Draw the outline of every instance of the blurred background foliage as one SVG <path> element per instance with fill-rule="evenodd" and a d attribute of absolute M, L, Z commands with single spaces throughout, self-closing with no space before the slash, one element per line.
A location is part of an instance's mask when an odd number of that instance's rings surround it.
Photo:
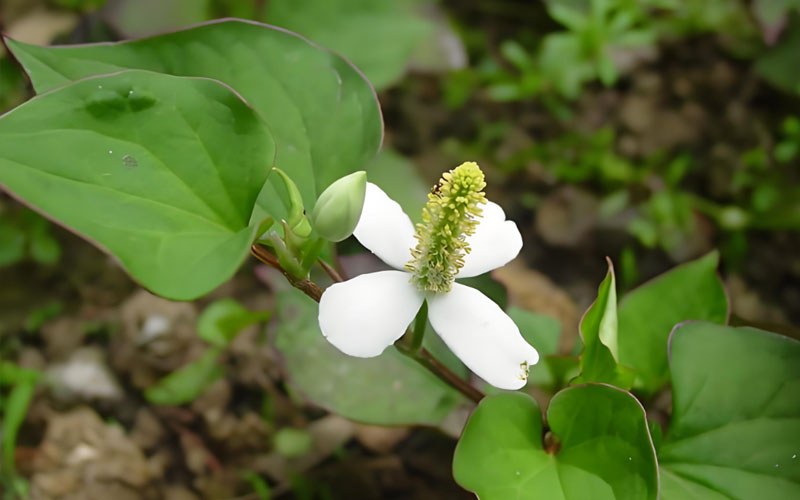
<path fill-rule="evenodd" d="M 8 37 L 37 44 L 89 43 L 146 36 L 219 17 L 238 17 L 283 27 L 344 55 L 365 74 L 377 91 L 387 125 L 384 148 L 369 169 L 370 179 L 384 187 L 415 218 L 439 173 L 468 159 L 479 162 L 487 174 L 490 198 L 500 203 L 524 233 L 526 271 L 500 277 L 514 306 L 537 310 L 519 299 L 535 281 L 546 316 L 527 317 L 523 309 L 514 309 L 515 320 L 539 332 L 533 342 L 549 353 L 565 352 L 557 331 L 576 330 L 576 311 L 588 306 L 605 271 L 605 254 L 615 260 L 621 292 L 671 267 L 719 248 L 723 275 L 733 304 L 734 322 L 754 324 L 797 335 L 788 323 L 800 324 L 800 80 L 800 0 L 340 0 L 6 0 L 0 4 L 0 27 Z M 84 302 L 115 308 L 132 288 L 122 275 L 107 272 L 106 260 L 82 242 L 0 193 L 0 356 L 17 360 L 28 346 L 50 345 L 41 327 L 66 311 L 80 310 L 81 334 L 105 346 L 116 332 L 101 313 L 85 311 Z M 195 398 L 224 375 L 216 364 L 229 340 L 219 346 L 206 337 L 192 365 L 151 387 L 145 398 L 178 404 Z M 43 362 L 1 365 L 0 394 L 8 433 L 16 435 Z M 0 47 L 0 110 L 8 110 L 33 95 L 28 82 L 10 56 Z M 311 430 L 302 429 L 303 420 L 272 437 L 279 454 L 294 456 L 308 454 Z M 292 475 L 291 488 L 298 498 L 332 498 L 328 485 Z M 270 498 L 270 488 L 258 474 L 245 471 L 236 480 L 249 484 L 254 498 Z M 563 385 L 574 365 L 533 373 L 540 383 Z M 264 421 L 273 421 L 280 401 L 273 388 L 257 405 Z M 8 497 L 25 490 L 26 484 L 6 468 L 3 477 Z M 342 245 L 344 255 L 360 249 L 352 240 Z M 43 425 L 34 421 L 32 435 Z"/>
<path fill-rule="evenodd" d="M 380 91 L 389 129 L 386 149 L 397 148 L 407 159 L 438 154 L 445 166 L 467 157 L 483 162 L 497 179 L 515 187 L 509 202 L 533 215 L 546 243 L 573 246 L 580 239 L 575 228 L 547 219 L 555 204 L 589 203 L 593 208 L 582 234 L 597 226 L 624 231 L 632 238 L 624 246 L 628 256 L 657 248 L 679 263 L 717 244 L 725 248 L 725 265 L 740 266 L 748 253 L 746 232 L 800 229 L 796 160 L 800 146 L 800 120 L 791 113 L 799 89 L 800 3 L 795 0 L 645 0 L 550 0 L 542 2 L 465 2 L 345 0 L 245 1 L 217 0 L 59 0 L 4 2 L 4 29 L 8 36 L 38 43 L 93 42 L 145 36 L 214 18 L 239 17 L 287 28 L 348 57 Z M 47 223 L 29 224 L 6 212 L 0 230 L 5 234 L 0 263 L 14 263 L 25 256 L 23 239 L 31 240 L 31 255 L 46 264 L 57 259 L 54 242 L 47 240 L 47 256 L 40 256 Z M 7 110 L 28 97 L 26 82 L 7 55 L 0 62 L 0 106 Z M 423 184 L 433 181 L 422 164 Z M 559 201 L 559 193 L 581 201 Z"/>

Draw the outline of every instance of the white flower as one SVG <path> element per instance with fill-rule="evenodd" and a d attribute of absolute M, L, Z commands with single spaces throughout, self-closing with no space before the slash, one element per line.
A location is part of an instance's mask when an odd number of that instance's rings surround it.
<path fill-rule="evenodd" d="M 421 292 L 411 281 L 412 275 L 406 271 L 406 264 L 412 259 L 411 250 L 417 243 L 414 237 L 414 226 L 401 207 L 374 184 L 368 182 L 362 213 L 354 232 L 358 241 L 395 270 L 370 273 L 330 286 L 322 296 L 319 308 L 319 323 L 323 334 L 333 345 L 346 354 L 358 357 L 376 357 L 401 337 L 414 319 L 424 300 L 428 301 L 430 322 L 436 332 L 469 369 L 495 387 L 512 390 L 525 386 L 529 367 L 539 360 L 538 352 L 524 340 L 514 322 L 497 304 L 477 290 L 455 282 L 450 292 Z M 466 239 L 471 248 L 455 278 L 473 277 L 502 266 L 517 256 L 522 246 L 521 236 L 515 222 L 505 220 L 505 214 L 497 204 L 487 201 L 474 233 Z"/>

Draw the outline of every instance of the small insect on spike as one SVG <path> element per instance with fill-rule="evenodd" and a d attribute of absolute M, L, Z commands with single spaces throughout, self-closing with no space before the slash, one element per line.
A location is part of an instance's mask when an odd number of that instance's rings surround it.
<path fill-rule="evenodd" d="M 422 212 L 422 223 L 416 225 L 417 246 L 411 250 L 413 259 L 405 266 L 414 276 L 412 280 L 421 291 L 446 292 L 450 290 L 456 274 L 464 264 L 463 257 L 470 250 L 465 238 L 473 233 L 478 224 L 477 218 L 481 216 L 482 210 L 479 205 L 485 203 L 485 196 L 483 192 L 485 185 L 484 174 L 475 162 L 467 162 L 444 174 L 428 195 L 428 201 Z"/>

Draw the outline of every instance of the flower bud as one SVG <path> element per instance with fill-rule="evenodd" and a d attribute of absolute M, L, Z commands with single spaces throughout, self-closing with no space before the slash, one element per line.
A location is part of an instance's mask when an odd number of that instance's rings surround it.
<path fill-rule="evenodd" d="M 320 235 L 328 240 L 336 242 L 344 240 L 352 234 L 360 218 L 366 191 L 366 171 L 359 171 L 341 178 L 334 182 L 320 195 L 312 212 L 310 218 L 313 226 Z"/>

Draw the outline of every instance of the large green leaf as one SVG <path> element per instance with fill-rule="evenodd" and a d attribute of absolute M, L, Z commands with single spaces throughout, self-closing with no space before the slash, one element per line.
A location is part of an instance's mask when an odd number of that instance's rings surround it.
<path fill-rule="evenodd" d="M 258 231 L 259 220 L 250 220 L 254 205 L 274 159 L 275 149 L 266 124 L 234 91 L 219 82 L 202 78 L 183 78 L 142 71 L 127 71 L 116 74 L 86 79 L 39 96 L 0 117 L 0 183 L 25 202 L 109 250 L 139 282 L 156 293 L 173 299 L 190 299 L 206 293 L 228 279 L 244 259 Z"/>
<path fill-rule="evenodd" d="M 268 22 L 297 32 L 317 43 L 335 50 L 352 60 L 378 89 L 385 88 L 402 75 L 414 50 L 433 30 L 432 24 L 414 13 L 414 2 L 403 0 L 271 0 L 267 6 L 266 18 Z"/>
<path fill-rule="evenodd" d="M 378 357 L 365 359 L 346 356 L 329 343 L 320 332 L 317 320 L 317 304 L 293 288 L 278 293 L 279 320 L 275 345 L 284 356 L 289 382 L 313 402 L 347 418 L 368 423 L 386 425 L 421 424 L 438 425 L 463 399 L 458 393 L 420 365 L 391 347 Z"/>
<path fill-rule="evenodd" d="M 633 290 L 620 301 L 618 313 L 619 364 L 634 368 L 637 378 L 636 385 L 646 392 L 654 392 L 669 381 L 669 370 L 667 356 L 667 340 L 672 329 L 678 323 L 689 320 L 705 320 L 720 323 L 726 323 L 728 312 L 727 298 L 717 271 L 719 256 L 715 251 L 701 258 L 680 266 Z"/>
<path fill-rule="evenodd" d="M 669 341 L 673 387 L 673 416 L 669 431 L 658 453 L 663 479 L 663 500 L 682 500 L 688 498 L 747 500 L 782 500 L 800 497 L 800 342 L 768 332 L 751 328 L 734 328 L 703 322 L 690 322 L 677 327 Z"/>
<path fill-rule="evenodd" d="M 238 20 L 221 20 L 163 35 L 125 42 L 74 46 L 40 47 L 6 39 L 9 47 L 28 73 L 38 93 L 90 75 L 113 72 L 125 68 L 137 68 L 184 76 L 201 76 L 217 79 L 231 86 L 256 108 L 269 125 L 277 146 L 277 166 L 289 174 L 300 190 L 307 209 L 311 210 L 318 195 L 335 180 L 354 171 L 361 170 L 376 153 L 382 137 L 382 120 L 374 92 L 358 70 L 341 57 L 310 43 L 296 34 L 258 23 Z M 258 204 L 268 214 L 283 217 L 287 198 L 275 175 L 259 198 Z M 265 214 L 259 210 L 253 217 L 260 218 Z"/>
<path fill-rule="evenodd" d="M 643 500 L 656 499 L 658 494 L 658 477 L 654 450 L 647 428 L 644 410 L 630 393 L 606 385 L 592 384 L 572 387 L 559 392 L 551 401 L 547 414 L 550 429 L 560 443 L 545 449 L 542 442 L 543 426 L 541 412 L 533 398 L 521 393 L 506 393 L 485 398 L 470 418 L 456 449 L 453 468 L 455 480 L 484 500 Z"/>

